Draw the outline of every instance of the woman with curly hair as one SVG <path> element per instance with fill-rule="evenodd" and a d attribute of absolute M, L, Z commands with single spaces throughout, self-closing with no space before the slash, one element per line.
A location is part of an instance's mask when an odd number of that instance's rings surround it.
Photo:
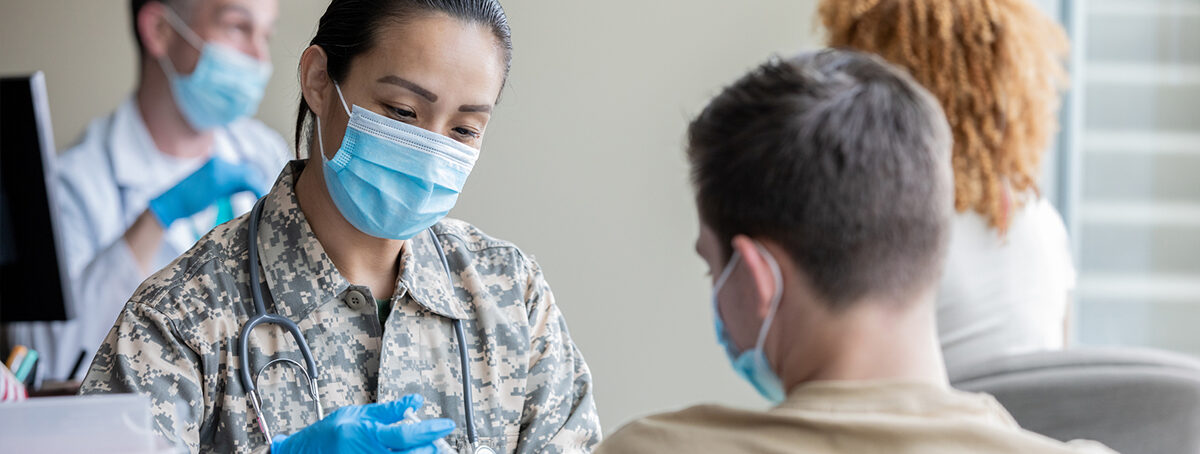
<path fill-rule="evenodd" d="M 1040 195 L 1036 181 L 1042 158 L 1056 129 L 1060 93 L 1067 76 L 1063 66 L 1068 46 L 1064 31 L 1028 0 L 821 0 L 819 14 L 828 34 L 828 45 L 872 52 L 907 70 L 939 99 L 952 129 L 956 216 L 938 299 L 939 336 L 947 365 L 954 366 L 1004 355 L 1064 347 L 1068 296 L 1075 279 L 1065 228 L 1057 211 Z"/>

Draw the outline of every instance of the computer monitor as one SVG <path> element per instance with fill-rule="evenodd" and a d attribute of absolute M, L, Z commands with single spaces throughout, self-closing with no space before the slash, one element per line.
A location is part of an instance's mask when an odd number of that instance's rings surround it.
<path fill-rule="evenodd" d="M 73 317 L 63 257 L 56 228 L 53 192 L 54 165 L 56 153 L 52 136 L 47 94 L 43 73 L 39 72 L 29 76 L 0 78 L 0 322 L 65 320 Z"/>

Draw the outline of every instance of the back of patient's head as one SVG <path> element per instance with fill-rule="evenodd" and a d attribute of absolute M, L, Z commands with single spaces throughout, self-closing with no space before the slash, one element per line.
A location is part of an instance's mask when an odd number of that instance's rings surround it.
<path fill-rule="evenodd" d="M 767 62 L 722 91 L 690 125 L 688 151 L 700 218 L 717 236 L 728 260 L 732 236 L 741 234 L 780 245 L 827 304 L 837 309 L 864 298 L 908 300 L 929 288 L 939 275 L 952 209 L 949 129 L 936 101 L 905 73 L 874 57 L 847 51 L 827 50 Z"/>

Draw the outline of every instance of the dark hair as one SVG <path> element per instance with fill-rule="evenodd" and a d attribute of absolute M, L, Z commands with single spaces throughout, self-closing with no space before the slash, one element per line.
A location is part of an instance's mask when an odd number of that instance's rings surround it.
<path fill-rule="evenodd" d="M 319 45 L 326 53 L 328 74 L 335 81 L 341 81 L 346 75 L 353 58 L 370 50 L 374 45 L 380 26 L 385 23 L 403 23 L 420 14 L 443 13 L 465 22 L 482 24 L 489 27 L 498 41 L 503 53 L 504 75 L 506 80 L 511 61 L 512 46 L 510 29 L 505 12 L 497 0 L 333 0 L 319 21 L 318 30 L 309 45 Z M 296 121 L 295 144 L 298 153 L 308 118 L 312 112 L 305 100 L 301 97 Z"/>
<path fill-rule="evenodd" d="M 137 17 L 141 9 L 148 4 L 154 2 L 161 3 L 169 7 L 182 17 L 186 19 L 190 13 L 191 8 L 194 0 L 130 0 L 130 19 L 133 35 L 138 46 L 139 55 L 144 54 L 144 44 L 138 29 L 138 22 Z"/>
<path fill-rule="evenodd" d="M 825 50 L 784 60 L 773 58 L 719 93 L 690 125 L 688 153 L 700 216 L 722 243 L 725 260 L 731 255 L 730 242 L 736 234 L 771 240 L 784 247 L 828 305 L 836 309 L 865 297 L 906 298 L 927 287 L 939 277 L 953 203 L 950 157 L 951 140 L 947 122 L 936 100 L 902 71 L 873 56 L 844 50 Z"/>

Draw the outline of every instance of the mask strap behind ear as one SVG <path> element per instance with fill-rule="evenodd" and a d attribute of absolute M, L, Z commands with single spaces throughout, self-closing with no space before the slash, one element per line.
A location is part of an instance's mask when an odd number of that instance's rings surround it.
<path fill-rule="evenodd" d="M 767 263 L 773 275 L 775 288 L 772 297 L 766 318 L 758 336 L 756 346 L 761 352 L 764 347 L 765 340 L 782 299 L 783 288 L 783 280 L 781 270 L 778 263 L 770 252 L 761 244 L 755 241 L 755 245 Z"/>
<path fill-rule="evenodd" d="M 318 146 L 318 150 L 321 156 L 323 162 L 328 160 L 324 153 L 323 144 L 322 128 L 321 125 L 320 117 L 314 114 L 314 118 L 316 125 L 316 130 Z M 311 152 L 311 146 L 310 149 Z"/>
<path fill-rule="evenodd" d="M 175 31 L 179 34 L 194 47 L 198 50 L 202 50 L 205 44 L 205 40 L 195 33 L 171 7 L 164 5 L 166 13 L 164 16 Z"/>
<path fill-rule="evenodd" d="M 337 92 L 340 100 L 348 116 L 351 116 L 351 111 L 347 104 L 338 84 L 334 82 L 335 89 Z"/>

